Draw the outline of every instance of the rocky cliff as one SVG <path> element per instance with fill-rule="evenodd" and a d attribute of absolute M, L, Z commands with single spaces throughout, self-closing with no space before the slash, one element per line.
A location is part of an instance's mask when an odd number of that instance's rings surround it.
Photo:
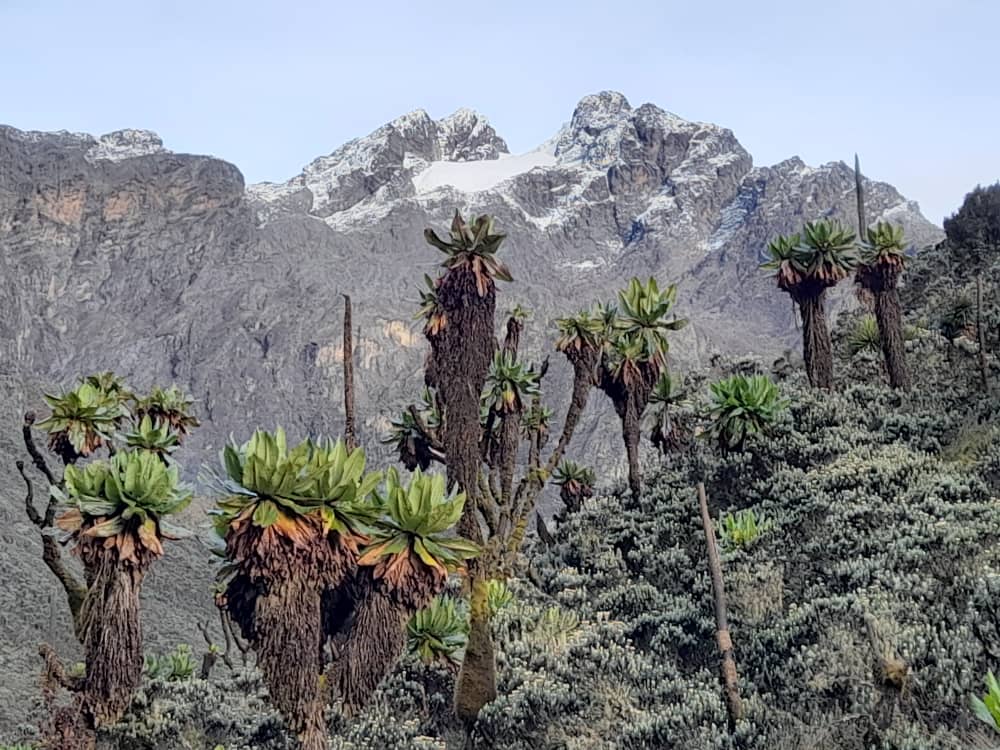
<path fill-rule="evenodd" d="M 446 226 L 453 211 L 494 213 L 509 236 L 502 252 L 517 281 L 500 289 L 501 310 L 520 303 L 534 310 L 526 348 L 538 359 L 552 347 L 552 318 L 612 294 L 630 275 L 651 275 L 680 284 L 679 311 L 693 322 L 673 340 L 677 366 L 697 363 L 716 351 L 775 354 L 796 340 L 790 304 L 757 269 L 767 239 L 822 214 L 852 222 L 854 172 L 841 162 L 810 168 L 797 158 L 759 168 L 731 131 L 714 125 L 687 121 L 649 104 L 634 108 L 620 94 L 605 92 L 584 98 L 554 137 L 528 154 L 513 155 L 484 117 L 466 109 L 438 121 L 414 111 L 312 162 L 287 182 L 246 186 L 237 167 L 215 158 L 170 153 L 149 131 L 125 130 L 98 138 L 80 134 L 27 132 L 0 126 L 0 382 L 0 535 L 0 659 L 11 695 L 0 701 L 0 729 L 22 719 L 37 663 L 35 644 L 44 639 L 71 642 L 61 595 L 39 560 L 38 536 L 22 514 L 23 486 L 14 469 L 22 413 L 40 406 L 40 391 L 69 384 L 78 374 L 113 368 L 139 388 L 175 381 L 196 396 L 204 426 L 181 455 L 193 477 L 201 463 L 213 461 L 227 434 L 245 436 L 253 425 L 284 425 L 294 434 L 340 431 L 341 292 L 354 297 L 362 438 L 373 452 L 390 416 L 419 390 L 424 342 L 412 319 L 418 279 L 442 260 L 421 238 L 424 226 Z M 148 636 L 153 646 L 192 640 L 192 622 L 210 616 L 208 555 L 197 540 L 176 543 L 145 585 Z M 918 247 L 941 235 L 890 185 L 868 181 L 869 216 L 898 220 Z M 616 421 L 597 396 L 571 452 L 585 462 L 607 453 L 615 441 Z M 568 370 L 556 357 L 546 385 L 558 415 L 567 403 Z M 195 527 L 203 522 L 197 506 L 186 519 Z"/>

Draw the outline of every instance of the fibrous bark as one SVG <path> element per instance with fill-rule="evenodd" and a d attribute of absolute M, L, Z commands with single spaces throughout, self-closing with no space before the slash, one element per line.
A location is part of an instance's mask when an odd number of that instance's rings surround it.
<path fill-rule="evenodd" d="M 584 348 L 566 353 L 574 369 L 573 389 L 569 406 L 561 435 L 549 464 L 550 470 L 554 469 L 561 460 L 570 442 L 588 401 L 590 391 L 597 383 L 597 376 L 596 372 L 600 358 L 600 350 L 589 347 Z"/>
<path fill-rule="evenodd" d="M 797 299 L 803 324 L 803 353 L 808 377 L 812 387 L 828 389 L 833 387 L 833 367 L 832 346 L 825 314 L 825 289 L 799 295 Z"/>
<path fill-rule="evenodd" d="M 655 364 L 651 362 L 639 363 L 636 373 L 628 382 L 616 377 L 606 369 L 602 369 L 600 387 L 610 398 L 622 424 L 622 433 L 627 455 L 628 469 L 628 482 L 633 499 L 638 500 L 641 492 L 641 471 L 639 457 L 641 433 L 641 419 L 659 372 Z"/>
<path fill-rule="evenodd" d="M 893 288 L 875 293 L 875 314 L 879 328 L 882 348 L 891 387 L 899 389 L 909 389 L 910 379 L 906 362 L 901 307 L 897 288 Z"/>
<path fill-rule="evenodd" d="M 898 281 L 901 265 L 885 262 L 879 262 L 872 266 L 863 266 L 859 268 L 857 278 L 862 287 L 871 292 L 874 299 L 874 313 L 878 325 L 884 361 L 892 388 L 905 389 L 910 388 L 910 380 L 905 354 L 902 314 L 898 291 Z"/>
<path fill-rule="evenodd" d="M 445 275 L 438 288 L 438 300 L 447 317 L 447 326 L 440 334 L 431 338 L 433 383 L 436 388 L 442 412 L 442 441 L 447 461 L 448 485 L 457 485 L 468 497 L 459 527 L 459 534 L 481 544 L 483 536 L 476 514 L 478 479 L 481 463 L 480 399 L 496 346 L 493 327 L 495 312 L 495 287 L 490 283 L 485 295 L 480 296 L 475 276 L 470 269 L 456 268 Z"/>
<path fill-rule="evenodd" d="M 119 559 L 117 549 L 113 547 L 107 549 L 88 543 L 81 553 L 93 578 L 81 611 L 86 672 L 83 684 L 83 709 L 94 727 L 108 726 L 121 720 L 141 680 L 143 665 L 142 632 L 139 593 L 149 560 L 136 565 Z"/>
<path fill-rule="evenodd" d="M 258 656 L 258 665 L 262 672 L 272 701 L 285 718 L 290 728 L 298 737 L 303 750 L 326 747 L 323 697 L 320 690 L 322 629 L 320 612 L 321 592 L 314 582 L 298 576 L 270 583 L 256 601 L 254 647 Z"/>
<path fill-rule="evenodd" d="M 311 515 L 298 519 L 297 541 L 271 527 L 263 528 L 253 525 L 249 517 L 231 525 L 226 537 L 227 553 L 241 567 L 217 602 L 237 624 L 257 655 L 259 665 L 273 702 L 297 737 L 303 750 L 317 750 L 326 747 L 323 694 L 321 690 L 322 650 L 327 636 L 323 608 L 324 595 L 341 585 L 354 567 L 356 550 L 336 534 L 323 534 L 321 519 Z"/>
<path fill-rule="evenodd" d="M 344 711 L 351 715 L 365 705 L 381 681 L 393 668 L 405 645 L 405 627 L 413 612 L 403 607 L 383 590 L 366 572 L 363 577 L 367 579 L 336 658 L 328 673 L 329 682 L 336 694 L 343 702 Z"/>

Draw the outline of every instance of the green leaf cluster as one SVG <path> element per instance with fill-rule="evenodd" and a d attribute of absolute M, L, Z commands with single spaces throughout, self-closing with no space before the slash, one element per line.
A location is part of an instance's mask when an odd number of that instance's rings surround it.
<path fill-rule="evenodd" d="M 845 278 L 860 262 L 858 251 L 855 241 L 856 235 L 836 222 L 825 219 L 807 223 L 803 226 L 803 241 L 798 249 L 800 262 L 804 267 L 805 275 L 830 283 Z"/>
<path fill-rule="evenodd" d="M 970 705 L 975 715 L 983 722 L 1000 734 L 1000 685 L 992 671 L 989 671 L 985 679 L 987 690 L 986 694 L 981 698 L 973 695 L 970 699 Z"/>
<path fill-rule="evenodd" d="M 487 215 L 481 215 L 474 220 L 471 225 L 466 223 L 457 210 L 450 229 L 450 240 L 442 240 L 431 228 L 425 229 L 425 238 L 428 243 L 442 251 L 448 256 L 443 265 L 448 271 L 460 268 L 468 268 L 475 275 L 480 296 L 485 295 L 488 284 L 493 277 L 508 282 L 513 280 L 507 267 L 496 258 L 496 254 L 506 235 L 494 231 L 494 217 Z"/>
<path fill-rule="evenodd" d="M 741 447 L 749 435 L 766 433 L 789 403 L 781 398 L 778 388 L 770 378 L 762 375 L 745 376 L 734 375 L 711 384 L 710 426 L 707 433 L 726 449 Z"/>
<path fill-rule="evenodd" d="M 548 432 L 553 413 L 551 408 L 538 404 L 533 404 L 522 414 L 521 425 L 522 433 L 527 437 L 535 433 L 540 432 L 544 434 Z"/>
<path fill-rule="evenodd" d="M 466 646 L 468 631 L 468 621 L 466 613 L 462 609 L 461 602 L 450 596 L 443 595 L 434 598 L 428 607 L 416 612 L 407 624 L 407 647 L 408 653 L 418 658 L 425 664 L 440 662 L 448 663 L 456 660 L 456 654 Z"/>
<path fill-rule="evenodd" d="M 126 447 L 150 451 L 165 457 L 174 452 L 180 444 L 180 439 L 177 433 L 171 429 L 168 423 L 155 422 L 147 413 L 125 436 Z"/>
<path fill-rule="evenodd" d="M 182 436 L 188 433 L 191 429 L 200 425 L 199 421 L 192 413 L 194 400 L 177 386 L 173 385 L 167 388 L 156 387 L 146 396 L 135 400 L 135 412 L 138 417 L 149 416 L 158 421 L 167 423 Z"/>
<path fill-rule="evenodd" d="M 721 537 L 729 547 L 738 547 L 750 544 L 755 541 L 766 531 L 771 528 L 772 522 L 761 515 L 760 519 L 752 509 L 746 509 L 734 513 L 728 513 L 719 520 L 719 532 Z"/>
<path fill-rule="evenodd" d="M 781 288 L 786 289 L 793 287 L 800 281 L 805 271 L 800 255 L 801 235 L 796 233 L 791 235 L 779 235 L 769 242 L 766 249 L 768 260 L 760 265 L 763 269 L 773 271 Z"/>
<path fill-rule="evenodd" d="M 290 449 L 283 429 L 279 427 L 272 433 L 258 429 L 242 447 L 231 440 L 223 449 L 221 459 L 226 475 L 220 482 L 228 492 L 213 511 L 216 530 L 222 537 L 233 519 L 252 510 L 252 524 L 265 528 L 277 522 L 283 515 L 292 517 L 320 513 L 327 529 L 344 533 L 362 531 L 365 524 L 375 518 L 376 510 L 370 501 L 370 494 L 381 479 L 380 472 L 365 473 L 365 453 L 360 447 L 348 452 L 345 442 L 307 439 Z"/>
<path fill-rule="evenodd" d="M 503 580 L 497 579 L 490 579 L 487 583 L 487 605 L 490 618 L 495 617 L 497 613 L 511 604 L 514 600 L 514 594 Z"/>
<path fill-rule="evenodd" d="M 414 316 L 414 320 L 425 320 L 424 333 L 431 335 L 439 333 L 446 325 L 446 313 L 440 302 L 438 291 L 439 280 L 435 280 L 427 274 L 423 275 L 426 288 L 419 290 L 420 299 L 418 312 Z"/>
<path fill-rule="evenodd" d="M 120 424 L 129 414 L 123 399 L 123 391 L 105 390 L 87 379 L 74 389 L 62 395 L 45 394 L 44 398 L 52 411 L 50 417 L 38 423 L 38 427 L 48 432 L 51 436 L 64 435 L 78 455 L 87 456 L 102 445 L 109 444 Z"/>
<path fill-rule="evenodd" d="M 416 421 L 409 409 L 404 409 L 396 419 L 392 420 L 390 433 L 380 441 L 385 444 L 393 444 L 397 445 L 411 438 L 419 436 L 419 432 Z M 436 397 L 429 387 L 424 387 L 421 402 L 418 407 L 418 414 L 429 429 L 435 429 L 441 426 L 441 416 Z"/>
<path fill-rule="evenodd" d="M 949 304 L 941 315 L 938 325 L 939 329 L 944 336 L 950 340 L 957 338 L 968 328 L 974 324 L 975 318 L 975 305 L 970 296 L 963 294 L 958 294 Z"/>
<path fill-rule="evenodd" d="M 77 509 L 84 520 L 100 521 L 85 532 L 88 536 L 111 537 L 132 526 L 138 527 L 141 536 L 154 533 L 161 518 L 182 511 L 191 501 L 192 493 L 179 482 L 177 467 L 167 467 L 156 454 L 146 451 L 127 451 L 118 453 L 109 459 L 94 461 L 82 468 L 69 464 L 64 471 L 65 493 L 53 486 L 52 493 L 59 499 Z"/>
<path fill-rule="evenodd" d="M 572 483 L 576 483 L 588 487 L 592 487 L 596 480 L 594 472 L 591 468 L 581 465 L 571 460 L 566 459 L 561 462 L 557 468 L 553 476 L 553 483 L 560 486 Z"/>
<path fill-rule="evenodd" d="M 193 657 L 191 647 L 186 644 L 179 644 L 174 651 L 166 654 L 158 655 L 153 654 L 145 656 L 144 671 L 148 678 L 164 680 L 170 682 L 177 682 L 192 679 L 197 665 Z"/>
<path fill-rule="evenodd" d="M 370 530 L 371 543 L 364 549 L 359 560 L 359 565 L 372 565 L 384 557 L 411 550 L 427 565 L 434 568 L 452 570 L 461 566 L 463 561 L 479 554 L 479 547 L 469 540 L 448 534 L 461 517 L 466 498 L 464 493 L 446 494 L 444 476 L 440 474 L 422 474 L 418 469 L 413 473 L 408 484 L 403 484 L 395 468 L 389 468 L 383 488 L 374 493 L 382 514 Z"/>
<path fill-rule="evenodd" d="M 873 266 L 880 262 L 887 262 L 901 266 L 904 261 L 906 247 L 903 227 L 879 220 L 873 227 L 869 227 L 865 234 L 865 239 L 860 246 L 860 259 L 863 264 Z"/>
<path fill-rule="evenodd" d="M 666 336 L 668 332 L 681 330 L 689 321 L 670 316 L 676 301 L 677 293 L 677 286 L 673 283 L 661 291 L 656 280 L 650 277 L 645 284 L 637 278 L 632 278 L 624 290 L 619 291 L 618 295 L 620 310 L 615 326 L 617 335 L 629 342 L 639 342 L 644 356 L 647 360 L 662 359 L 670 347 Z"/>
<path fill-rule="evenodd" d="M 494 355 L 481 396 L 481 408 L 484 415 L 490 412 L 501 414 L 523 412 L 527 398 L 540 394 L 539 374 L 535 370 L 527 368 L 517 360 L 514 353 L 504 350 L 498 350 Z"/>
<path fill-rule="evenodd" d="M 827 218 L 805 223 L 801 233 L 776 237 L 767 245 L 768 260 L 761 264 L 761 268 L 773 271 L 777 278 L 779 287 L 787 291 L 792 291 L 807 278 L 828 287 L 847 277 L 861 262 L 855 234 L 838 223 Z"/>
<path fill-rule="evenodd" d="M 598 350 L 602 347 L 606 338 L 604 321 L 599 316 L 596 310 L 584 310 L 573 315 L 557 319 L 556 324 L 559 335 L 555 345 L 557 350 L 564 353 L 586 349 Z"/>
<path fill-rule="evenodd" d="M 856 321 L 847 338 L 848 349 L 852 355 L 864 351 L 879 352 L 881 345 L 881 339 L 877 321 L 873 315 L 864 315 Z"/>

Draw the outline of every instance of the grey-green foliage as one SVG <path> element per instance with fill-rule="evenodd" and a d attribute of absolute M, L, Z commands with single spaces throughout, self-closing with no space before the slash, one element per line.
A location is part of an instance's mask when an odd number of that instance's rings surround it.
<path fill-rule="evenodd" d="M 959 436 L 961 423 L 989 407 L 931 381 L 906 398 L 880 387 L 857 382 L 837 394 L 816 394 L 803 387 L 799 376 L 783 385 L 792 405 L 770 439 L 754 441 L 754 452 L 707 460 L 707 486 L 714 507 L 743 507 L 779 521 L 775 529 L 727 558 L 728 573 L 772 567 L 779 571 L 781 605 L 769 616 L 734 606 L 730 619 L 752 732 L 734 741 L 706 735 L 707 727 L 726 723 L 716 678 L 709 580 L 696 515 L 692 472 L 677 457 L 648 480 L 648 490 L 637 504 L 626 497 L 604 498 L 564 524 L 556 547 L 542 552 L 538 575 L 559 602 L 577 607 L 584 619 L 605 611 L 636 649 L 637 663 L 606 677 L 637 692 L 647 715 L 634 707 L 617 747 L 683 746 L 957 748 L 972 740 L 957 727 L 1000 639 L 996 600 L 1000 593 L 1000 553 L 993 541 L 1000 526 L 996 464 L 1000 449 L 995 443 L 960 467 L 938 455 Z M 884 695 L 872 680 L 872 663 L 890 647 L 911 669 L 905 690 L 889 697 L 895 707 L 883 728 Z M 588 694 L 579 675 L 555 711 L 567 735 L 594 716 L 596 693 Z M 524 748 L 551 736 L 551 722 L 524 741 Z M 878 622 L 881 638 L 874 644 L 864 623 L 867 614 Z M 559 691 L 549 685 L 533 699 L 552 705 Z M 753 600 L 755 592 L 735 591 L 737 601 Z M 654 727 L 640 739 L 633 736 L 640 726 Z M 497 710 L 489 719 L 502 724 L 505 713 Z M 494 726 L 491 736 L 502 737 L 506 729 Z M 507 706 L 507 716 L 523 718 Z"/>

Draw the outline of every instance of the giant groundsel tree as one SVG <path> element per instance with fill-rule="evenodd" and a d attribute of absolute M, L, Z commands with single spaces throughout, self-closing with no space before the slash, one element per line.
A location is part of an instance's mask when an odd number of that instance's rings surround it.
<path fill-rule="evenodd" d="M 182 533 L 167 520 L 188 505 L 193 495 L 179 482 L 179 471 L 170 456 L 197 421 L 190 412 L 193 402 L 177 389 L 155 389 L 148 397 L 137 396 L 112 372 L 88 376 L 67 392 L 44 396 L 52 413 L 37 424 L 33 413 L 25 414 L 23 440 L 33 465 L 48 480 L 50 500 L 42 513 L 33 504 L 33 484 L 21 460 L 16 464 L 28 488 L 25 507 L 30 520 L 41 530 L 43 559 L 64 589 L 77 638 L 83 647 L 85 669 L 81 679 L 61 682 L 77 694 L 72 723 L 62 728 L 74 734 L 74 742 L 87 743 L 90 731 L 119 721 L 129 704 L 142 676 L 143 644 L 139 591 L 152 564 L 164 553 L 163 539 L 176 538 Z M 34 442 L 33 429 L 46 431 L 50 449 L 65 465 L 61 473 L 54 472 Z M 82 577 L 62 554 L 53 529 L 59 529 L 82 566 Z M 51 647 L 43 647 L 49 661 L 58 662 Z M 168 392 L 172 398 L 165 401 L 158 396 Z M 155 402 L 164 408 L 148 408 Z"/>
<path fill-rule="evenodd" d="M 856 278 L 860 286 L 870 292 L 874 299 L 874 312 L 878 327 L 881 346 L 890 382 L 893 388 L 909 388 L 910 381 L 905 354 L 902 314 L 898 290 L 898 280 L 905 266 L 905 243 L 902 227 L 880 221 L 866 230 L 865 240 L 861 245 L 860 263 L 857 268 Z"/>
<path fill-rule="evenodd" d="M 389 441 L 397 445 L 401 459 L 410 465 L 433 460 L 446 464 L 450 484 L 468 497 L 460 527 L 464 536 L 482 543 L 483 555 L 469 563 L 470 625 L 466 650 L 456 688 L 456 712 L 463 721 L 473 722 L 482 707 L 496 696 L 494 650 L 489 625 L 488 580 L 506 577 L 514 566 L 537 497 L 565 454 L 592 388 L 601 387 L 610 395 L 623 424 L 634 492 L 638 492 L 638 443 L 642 413 L 657 379 L 665 366 L 666 334 L 684 324 L 670 315 L 677 292 L 673 286 L 661 291 L 655 281 L 633 281 L 619 296 L 620 308 L 606 306 L 559 320 L 556 348 L 567 356 L 574 370 L 573 395 L 555 448 L 543 457 L 552 412 L 541 403 L 541 385 L 548 363 L 526 364 L 519 350 L 526 314 L 516 307 L 506 321 L 503 341 L 496 340 L 496 280 L 510 280 L 510 274 L 496 256 L 505 236 L 495 232 L 493 218 L 481 215 L 468 225 L 457 212 L 447 241 L 428 228 L 425 239 L 447 255 L 441 277 L 425 281 L 428 291 L 421 295 L 421 314 L 431 348 L 424 379 L 433 392 L 424 395 L 423 406 L 411 406 L 395 421 Z"/>
<path fill-rule="evenodd" d="M 829 389 L 833 384 L 833 362 L 832 347 L 825 309 L 826 291 L 846 278 L 858 263 L 855 235 L 831 220 L 821 219 L 805 224 L 801 233 L 777 237 L 768 244 L 767 251 L 769 258 L 761 267 L 774 272 L 779 289 L 788 293 L 798 307 L 803 327 L 803 354 L 810 383 L 815 387 Z"/>

